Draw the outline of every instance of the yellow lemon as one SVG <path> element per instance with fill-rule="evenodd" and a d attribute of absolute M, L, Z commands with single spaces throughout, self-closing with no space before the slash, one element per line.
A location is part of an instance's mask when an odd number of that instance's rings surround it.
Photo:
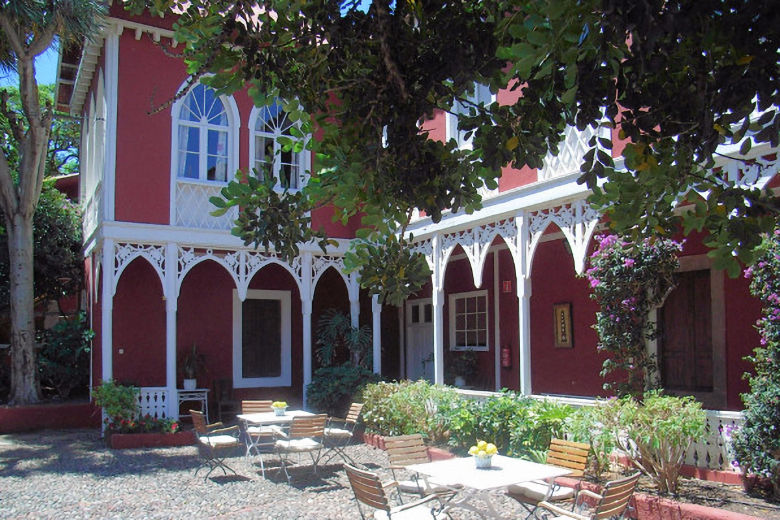
<path fill-rule="evenodd" d="M 487 445 L 487 443 L 485 441 L 481 440 L 479 440 L 477 444 L 477 447 L 481 450 L 483 450 Z"/>
<path fill-rule="evenodd" d="M 478 449 L 476 446 L 472 446 L 469 450 L 469 454 L 471 455 L 475 455 L 477 453 Z"/>
<path fill-rule="evenodd" d="M 487 454 L 484 450 L 480 450 L 477 452 L 477 456 L 480 457 L 486 457 L 487 455 Z"/>
<path fill-rule="evenodd" d="M 489 455 L 493 455 L 497 453 L 497 449 L 495 445 L 491 443 L 490 443 L 486 446 L 485 450 Z"/>

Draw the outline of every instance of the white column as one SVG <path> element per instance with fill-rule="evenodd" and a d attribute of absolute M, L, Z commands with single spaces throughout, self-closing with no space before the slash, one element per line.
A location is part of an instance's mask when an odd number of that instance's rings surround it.
<path fill-rule="evenodd" d="M 168 417 L 177 418 L 179 412 L 176 379 L 177 368 L 176 363 L 177 329 L 177 280 L 178 252 L 176 243 L 167 243 L 165 255 L 165 280 L 164 295 L 166 302 L 166 385 L 168 397 Z"/>
<path fill-rule="evenodd" d="M 432 239 L 433 251 L 433 280 L 432 295 L 434 338 L 434 380 L 435 384 L 444 384 L 443 312 L 444 299 L 443 282 L 444 277 L 443 274 L 444 267 L 441 261 L 440 237 L 437 233 Z"/>
<path fill-rule="evenodd" d="M 519 337 L 520 348 L 519 363 L 520 389 L 522 394 L 532 394 L 531 377 L 531 347 L 530 324 L 530 313 L 531 279 L 523 277 L 518 277 L 517 286 L 517 292 L 519 303 Z"/>
<path fill-rule="evenodd" d="M 381 374 L 381 319 L 382 305 L 380 304 L 378 295 L 372 295 L 372 302 L 373 350 L 373 372 L 377 374 Z"/>
<path fill-rule="evenodd" d="M 360 304 L 359 299 L 359 281 L 357 273 L 352 272 L 349 276 L 348 294 L 350 305 L 350 316 L 351 326 L 355 328 L 359 327 Z"/>
<path fill-rule="evenodd" d="M 102 363 L 101 376 L 103 381 L 107 381 L 113 378 L 113 353 L 112 349 L 113 343 L 112 334 L 113 325 L 112 321 L 113 313 L 114 279 L 114 267 L 115 263 L 114 254 L 114 241 L 111 239 L 105 239 L 103 243 L 102 257 L 101 334 L 101 359 Z"/>
<path fill-rule="evenodd" d="M 115 204 L 116 150 L 118 98 L 118 85 L 119 38 L 124 28 L 120 25 L 114 25 L 107 28 L 105 42 L 105 72 L 104 76 L 106 104 L 107 108 L 105 129 L 104 158 L 105 167 L 104 174 L 104 220 L 114 221 L 115 217 Z"/>
<path fill-rule="evenodd" d="M 311 383 L 312 375 L 312 335 L 311 331 L 312 311 L 312 257 L 310 252 L 304 252 L 302 256 L 302 287 L 301 296 L 302 318 L 303 364 L 303 387 L 302 391 L 303 399 L 303 407 L 307 408 L 307 386 Z"/>
<path fill-rule="evenodd" d="M 517 284 L 517 293 L 519 308 L 519 361 L 520 391 L 524 394 L 532 394 L 531 369 L 531 359 L 530 308 L 531 286 L 530 272 L 531 268 L 528 258 L 530 235 L 528 225 L 528 219 L 524 211 L 519 211 L 515 220 L 518 229 L 516 246 L 517 256 L 515 267 Z"/>

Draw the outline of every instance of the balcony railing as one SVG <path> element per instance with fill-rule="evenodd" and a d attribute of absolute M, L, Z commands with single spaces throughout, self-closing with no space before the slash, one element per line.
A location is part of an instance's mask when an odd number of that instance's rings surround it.
<path fill-rule="evenodd" d="M 182 180 L 178 180 L 176 184 L 174 206 L 175 204 L 174 219 L 174 225 L 184 227 L 214 230 L 230 230 L 238 214 L 237 208 L 233 208 L 220 217 L 215 217 L 210 214 L 216 208 L 208 201 L 211 196 L 218 196 L 223 185 L 215 183 L 195 182 Z"/>

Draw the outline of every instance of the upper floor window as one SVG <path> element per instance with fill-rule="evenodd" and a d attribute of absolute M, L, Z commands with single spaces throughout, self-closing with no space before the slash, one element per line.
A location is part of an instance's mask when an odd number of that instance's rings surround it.
<path fill-rule="evenodd" d="M 456 101 L 452 109 L 452 113 L 447 113 L 446 124 L 446 140 L 455 139 L 460 149 L 472 149 L 473 134 L 467 137 L 467 132 L 458 129 L 458 114 L 468 115 L 475 114 L 473 105 L 488 105 L 494 101 L 494 96 L 492 95 L 488 86 L 480 84 L 476 84 L 473 91 L 468 97 L 466 102 Z"/>
<path fill-rule="evenodd" d="M 174 108 L 173 114 L 175 119 L 176 137 L 176 164 L 175 169 L 177 178 L 207 181 L 227 182 L 229 170 L 236 169 L 231 167 L 231 152 L 234 138 L 232 128 L 233 115 L 227 99 L 216 95 L 215 90 L 198 83 Z"/>
<path fill-rule="evenodd" d="M 252 166 L 257 172 L 270 171 L 278 181 L 280 187 L 295 190 L 302 188 L 305 183 L 308 166 L 308 155 L 303 147 L 305 139 L 298 127 L 290 118 L 278 99 L 270 105 L 254 108 L 249 123 L 251 133 L 250 144 L 250 161 Z"/>

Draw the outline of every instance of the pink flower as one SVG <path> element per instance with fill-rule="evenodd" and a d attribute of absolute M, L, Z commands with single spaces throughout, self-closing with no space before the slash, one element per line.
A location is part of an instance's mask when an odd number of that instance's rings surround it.
<path fill-rule="evenodd" d="M 624 266 L 629 268 L 634 266 L 635 262 L 636 261 L 632 258 L 626 258 L 624 262 Z"/>

